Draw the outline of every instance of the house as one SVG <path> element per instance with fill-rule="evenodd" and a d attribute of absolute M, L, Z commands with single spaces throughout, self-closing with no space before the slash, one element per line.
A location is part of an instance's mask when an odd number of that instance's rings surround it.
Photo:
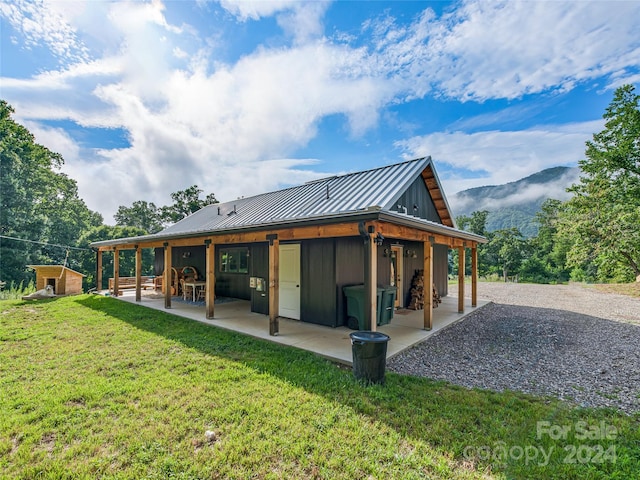
<path fill-rule="evenodd" d="M 53 290 L 56 295 L 73 295 L 83 293 L 82 284 L 84 275 L 67 267 L 60 265 L 29 265 L 28 267 L 34 269 L 36 273 L 36 290 L 40 290 L 44 289 L 48 286 L 52 286 Z"/>
<path fill-rule="evenodd" d="M 410 300 L 412 279 L 417 270 L 424 270 L 424 285 L 434 285 L 441 296 L 448 294 L 448 250 L 457 249 L 459 253 L 458 271 L 462 272 L 458 300 L 459 312 L 464 310 L 464 274 L 466 250 L 470 250 L 472 267 L 471 300 L 473 307 L 477 302 L 477 245 L 486 241 L 484 237 L 457 229 L 431 159 L 427 157 L 369 170 L 325 178 L 293 187 L 219 204 L 210 205 L 156 234 L 96 242 L 91 245 L 97 252 L 97 278 L 102 279 L 102 253 L 114 251 L 114 296 L 118 293 L 118 255 L 123 249 L 135 249 L 137 272 L 141 271 L 141 248 L 155 248 L 155 270 L 167 288 L 163 288 L 165 308 L 171 308 L 172 296 L 179 293 L 178 277 L 185 266 L 198 271 L 206 304 L 206 318 L 215 318 L 215 296 L 234 297 L 249 300 L 251 311 L 268 315 L 270 334 L 278 334 L 278 316 L 334 327 L 344 325 L 346 321 L 344 286 L 365 284 L 365 325 L 375 330 L 377 286 L 393 285 L 398 287 L 396 307 L 406 307 Z M 424 328 L 431 329 L 433 308 L 431 295 L 425 295 Z M 135 299 L 140 300 L 141 281 L 139 273 Z"/>

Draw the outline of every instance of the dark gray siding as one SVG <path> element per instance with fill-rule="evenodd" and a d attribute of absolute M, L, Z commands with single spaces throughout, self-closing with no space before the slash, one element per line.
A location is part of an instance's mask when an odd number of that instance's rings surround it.
<path fill-rule="evenodd" d="M 416 258 L 403 256 L 403 283 L 402 292 L 397 293 L 403 295 L 403 304 L 406 308 L 410 303 L 412 282 L 417 270 L 422 270 L 424 265 L 424 244 L 421 242 L 396 242 L 402 245 L 405 253 L 409 250 L 414 250 L 416 253 Z M 448 246 L 435 244 L 433 250 L 433 276 L 434 282 L 438 291 L 442 296 L 446 296 L 448 292 Z M 378 254 L 378 282 L 379 286 L 387 286 L 390 282 L 390 267 L 391 263 L 390 258 L 382 256 L 385 248 L 391 249 L 391 244 L 384 243 L 383 247 L 379 247 Z"/>
<path fill-rule="evenodd" d="M 186 266 L 194 267 L 197 270 L 199 279 L 205 279 L 206 267 L 206 249 L 204 245 L 201 246 L 177 247 L 172 247 L 172 267 L 179 271 Z M 160 276 L 164 271 L 164 248 L 155 248 L 154 274 Z"/>
<path fill-rule="evenodd" d="M 407 208 L 407 214 L 435 222 L 442 223 L 440 218 L 422 177 L 418 176 L 408 189 L 399 197 L 391 209 L 400 212 L 405 211 L 397 206 L 400 205 Z M 418 207 L 414 210 L 414 205 Z"/>
<path fill-rule="evenodd" d="M 250 277 L 249 273 L 234 273 L 220 272 L 220 260 L 221 252 L 224 248 L 247 247 L 251 246 L 247 244 L 231 244 L 227 245 L 216 245 L 216 261 L 215 259 L 216 279 L 215 292 L 216 296 L 231 297 L 247 300 L 251 300 L 251 291 L 249 281 Z M 252 261 L 250 256 L 249 262 Z"/>
<path fill-rule="evenodd" d="M 336 312 L 336 305 L 337 301 L 335 288 L 336 280 L 335 243 L 334 239 L 325 239 L 321 240 L 303 241 L 301 245 L 301 321 L 334 327 L 338 326 L 338 320 Z"/>
<path fill-rule="evenodd" d="M 433 270 L 434 282 L 438 291 L 441 296 L 448 296 L 448 256 L 449 250 L 446 245 L 435 244 L 433 250 L 433 254 L 434 258 L 433 263 Z"/>
<path fill-rule="evenodd" d="M 268 243 L 257 243 L 251 245 L 249 262 L 250 272 L 250 276 L 265 279 L 265 290 L 260 292 L 255 289 L 250 289 L 251 295 L 251 311 L 257 313 L 268 315 L 269 311 L 268 284 L 269 286 L 269 258 Z"/>
<path fill-rule="evenodd" d="M 344 295 L 342 290 L 343 286 L 360 284 L 364 284 L 364 244 L 362 239 L 358 237 L 351 237 L 336 239 L 336 260 L 335 267 L 336 269 L 335 290 L 334 294 L 336 298 L 337 312 L 337 320 L 336 324 L 340 326 L 344 325 L 346 321 L 346 304 Z"/>
<path fill-rule="evenodd" d="M 412 283 L 416 270 L 422 269 L 424 264 L 423 256 L 424 250 L 422 242 L 403 242 L 402 241 L 405 255 L 408 250 L 416 251 L 416 257 L 403 257 L 403 285 L 402 292 L 403 304 L 406 308 L 410 304 Z"/>

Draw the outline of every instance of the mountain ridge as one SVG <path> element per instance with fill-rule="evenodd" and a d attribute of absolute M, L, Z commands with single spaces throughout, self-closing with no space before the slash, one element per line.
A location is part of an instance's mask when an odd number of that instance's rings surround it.
<path fill-rule="evenodd" d="M 455 217 L 462 216 L 469 216 L 475 211 L 487 210 L 489 213 L 486 226 L 488 231 L 492 231 L 510 228 L 518 228 L 525 237 L 531 237 L 537 235 L 538 228 L 535 217 L 545 200 L 552 198 L 563 201 L 569 200 L 571 194 L 565 190 L 579 180 L 580 168 L 560 166 L 548 168 L 513 182 L 499 185 L 491 185 L 476 187 L 458 192 L 449 199 Z"/>

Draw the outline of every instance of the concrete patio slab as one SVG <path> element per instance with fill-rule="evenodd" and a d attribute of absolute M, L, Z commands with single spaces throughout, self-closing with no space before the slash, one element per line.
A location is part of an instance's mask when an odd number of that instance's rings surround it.
<path fill-rule="evenodd" d="M 135 292 L 126 290 L 123 295 L 116 297 L 120 300 L 167 312 L 185 318 L 277 343 L 294 347 L 313 352 L 331 360 L 350 365 L 352 364 L 352 349 L 349 334 L 354 331 L 346 327 L 332 328 L 284 318 L 279 318 L 279 335 L 269 336 L 269 319 L 266 315 L 250 312 L 250 302 L 243 300 L 237 300 L 215 305 L 215 319 L 205 319 L 205 307 L 193 303 L 173 300 L 171 309 L 164 309 L 164 300 L 157 295 L 143 294 L 140 302 L 135 302 Z M 465 299 L 465 312 L 457 313 L 457 297 L 444 297 L 439 307 L 434 310 L 433 328 L 429 332 L 423 329 L 423 311 L 401 310 L 396 312 L 390 324 L 377 327 L 378 331 L 387 334 L 390 338 L 387 347 L 387 359 L 418 343 L 423 341 L 440 330 L 460 320 L 490 302 L 478 300 L 478 307 L 470 307 L 471 299 Z"/>

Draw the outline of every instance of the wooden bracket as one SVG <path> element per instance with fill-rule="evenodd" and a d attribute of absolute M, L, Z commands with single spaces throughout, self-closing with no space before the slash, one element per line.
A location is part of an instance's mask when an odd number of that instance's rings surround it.
<path fill-rule="evenodd" d="M 266 238 L 269 242 L 269 244 L 271 247 L 274 243 L 274 241 L 278 239 L 278 234 L 268 234 L 267 233 Z"/>

